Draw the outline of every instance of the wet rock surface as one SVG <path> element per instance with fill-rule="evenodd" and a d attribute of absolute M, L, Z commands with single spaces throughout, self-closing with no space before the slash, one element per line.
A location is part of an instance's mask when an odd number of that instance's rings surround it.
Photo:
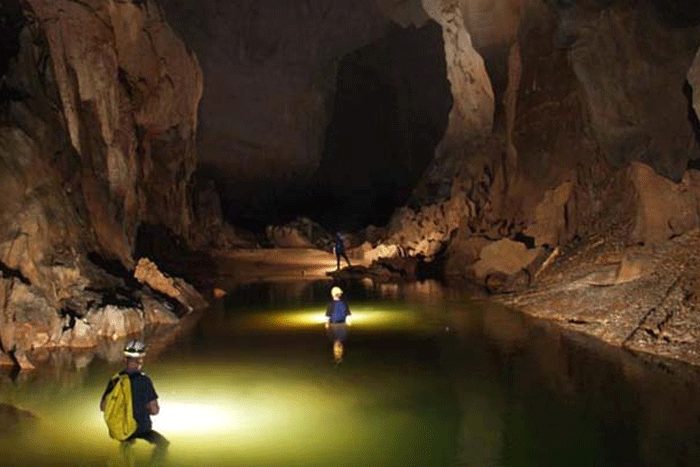
<path fill-rule="evenodd" d="M 593 335 L 615 346 L 676 358 L 696 365 L 700 364 L 700 288 L 700 233 L 697 229 L 666 242 L 654 244 L 626 246 L 622 244 L 600 240 L 567 248 L 558 259 L 541 272 L 536 283 L 525 292 L 493 297 L 498 301 L 517 308 L 531 315 L 553 321 L 565 327 Z"/>

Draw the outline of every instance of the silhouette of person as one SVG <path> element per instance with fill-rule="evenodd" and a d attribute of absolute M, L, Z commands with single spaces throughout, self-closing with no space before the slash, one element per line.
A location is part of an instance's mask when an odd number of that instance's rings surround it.
<path fill-rule="evenodd" d="M 342 236 L 340 232 L 336 232 L 336 237 L 334 245 L 334 251 L 336 256 L 337 262 L 337 270 L 341 269 L 340 268 L 340 261 L 341 257 L 344 258 L 348 265 L 351 266 L 350 262 L 346 253 L 345 248 L 344 242 Z"/>

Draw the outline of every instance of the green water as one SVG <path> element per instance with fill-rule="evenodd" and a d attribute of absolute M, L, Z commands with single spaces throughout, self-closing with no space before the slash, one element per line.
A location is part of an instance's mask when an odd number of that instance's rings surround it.
<path fill-rule="evenodd" d="M 461 294 L 430 283 L 396 286 L 347 285 L 346 292 L 354 316 L 343 362 L 336 366 L 322 323 L 329 283 L 304 283 L 241 285 L 177 335 L 153 340 L 145 371 L 151 376 L 159 396 L 161 413 L 153 418 L 154 428 L 171 441 L 166 466 L 642 466 L 697 465 L 700 458 L 700 391 L 695 369 L 633 355 L 501 308 L 470 301 Z M 19 435 L 0 430 L 0 465 L 123 466 L 117 443 L 108 438 L 97 404 L 109 376 L 120 369 L 117 343 L 88 353 L 54 352 L 34 372 L 0 378 L 1 400 L 39 415 L 39 423 Z M 141 440 L 133 448 L 137 466 L 147 466 L 151 447 Z"/>

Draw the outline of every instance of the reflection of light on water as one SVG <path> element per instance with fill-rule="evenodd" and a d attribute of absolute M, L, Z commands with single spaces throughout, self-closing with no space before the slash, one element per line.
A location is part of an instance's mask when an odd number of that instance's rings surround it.
<path fill-rule="evenodd" d="M 415 315 L 404 312 L 400 313 L 393 311 L 374 309 L 359 308 L 355 309 L 351 308 L 352 312 L 351 318 L 351 322 L 353 326 L 359 325 L 364 327 L 379 328 L 390 328 L 410 326 L 416 323 L 417 319 Z M 267 314 L 263 317 L 258 317 L 257 324 L 266 327 L 284 327 L 299 328 L 317 326 L 326 322 L 325 311 L 313 311 L 299 310 L 301 311 L 270 314 Z"/>
<path fill-rule="evenodd" d="M 167 404 L 162 407 L 160 412 L 154 419 L 159 428 L 170 433 L 182 432 L 201 433 L 219 432 L 226 430 L 233 430 L 248 425 L 250 421 L 245 413 L 230 406 L 214 403 L 197 403 L 168 400 Z"/>

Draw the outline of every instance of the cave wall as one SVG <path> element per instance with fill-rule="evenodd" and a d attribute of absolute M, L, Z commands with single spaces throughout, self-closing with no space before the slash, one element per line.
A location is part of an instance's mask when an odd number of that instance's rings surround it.
<path fill-rule="evenodd" d="M 480 2 L 423 2 L 427 12 L 459 11 L 466 36 L 471 37 L 468 24 L 477 24 L 471 52 L 457 54 L 461 57 L 476 53 L 483 58 L 493 92 L 493 125 L 470 133 L 476 126 L 462 121 L 449 130 L 438 148 L 431 168 L 414 192 L 412 203 L 395 212 L 383 244 L 364 248 L 368 258 L 405 255 L 432 259 L 443 258 L 448 273 L 484 280 L 486 275 L 474 270 L 508 269 L 517 263 L 516 272 L 575 239 L 602 237 L 621 244 L 662 242 L 698 227 L 697 146 L 697 119 L 692 110 L 695 73 L 690 68 L 698 49 L 699 29 L 693 2 L 682 2 L 671 7 L 662 2 L 524 0 L 519 2 L 493 2 L 490 9 Z M 482 103 L 453 76 L 458 66 L 448 55 L 447 64 L 455 102 Z M 515 29 L 512 21 L 498 20 L 506 10 L 518 16 Z M 488 33 L 489 24 L 498 31 Z M 495 18 L 490 24 L 482 18 Z"/>
<path fill-rule="evenodd" d="M 32 0 L 25 2 L 3 2 L 0 9 L 5 25 L 13 24 L 4 40 L 0 137 L 0 176 L 4 193 L 0 200 L 0 260 L 1 350 L 20 359 L 30 349 L 43 346 L 68 345 L 91 346 L 100 330 L 84 321 L 91 313 L 106 306 L 117 289 L 125 291 L 134 319 L 115 333 L 133 332 L 146 321 L 146 310 L 163 306 L 145 306 L 141 299 L 128 294 L 140 288 L 128 279 L 135 266 L 134 243 L 140 224 L 157 224 L 187 239 L 193 229 L 189 185 L 196 163 L 195 135 L 198 105 L 202 90 L 202 74 L 196 58 L 166 23 L 158 4 L 152 1 L 131 2 L 52 0 Z M 114 319 L 126 320 L 127 314 L 116 313 Z"/>
<path fill-rule="evenodd" d="M 206 78 L 201 107 L 201 126 L 198 140 L 202 170 L 217 181 L 229 218 L 242 222 L 261 217 L 270 222 L 277 214 L 276 207 L 308 184 L 319 164 L 325 132 L 332 112 L 337 66 L 345 54 L 384 37 L 389 21 L 374 0 L 354 0 L 342 2 L 329 2 L 325 0 L 296 0 L 284 2 L 248 0 L 233 2 L 222 0 L 163 0 L 162 4 L 170 19 L 199 57 Z"/>
<path fill-rule="evenodd" d="M 197 108 L 202 90 L 202 76 L 196 59 L 166 24 L 155 2 L 60 2 L 36 0 L 29 2 L 33 24 L 45 38 L 46 57 L 50 62 L 50 75 L 55 84 L 70 143 L 78 160 L 78 177 L 89 222 L 102 251 L 130 266 L 132 245 L 137 227 L 142 221 L 163 224 L 182 236 L 187 236 L 191 217 L 186 185 L 197 164 L 194 137 L 197 124 Z"/>

